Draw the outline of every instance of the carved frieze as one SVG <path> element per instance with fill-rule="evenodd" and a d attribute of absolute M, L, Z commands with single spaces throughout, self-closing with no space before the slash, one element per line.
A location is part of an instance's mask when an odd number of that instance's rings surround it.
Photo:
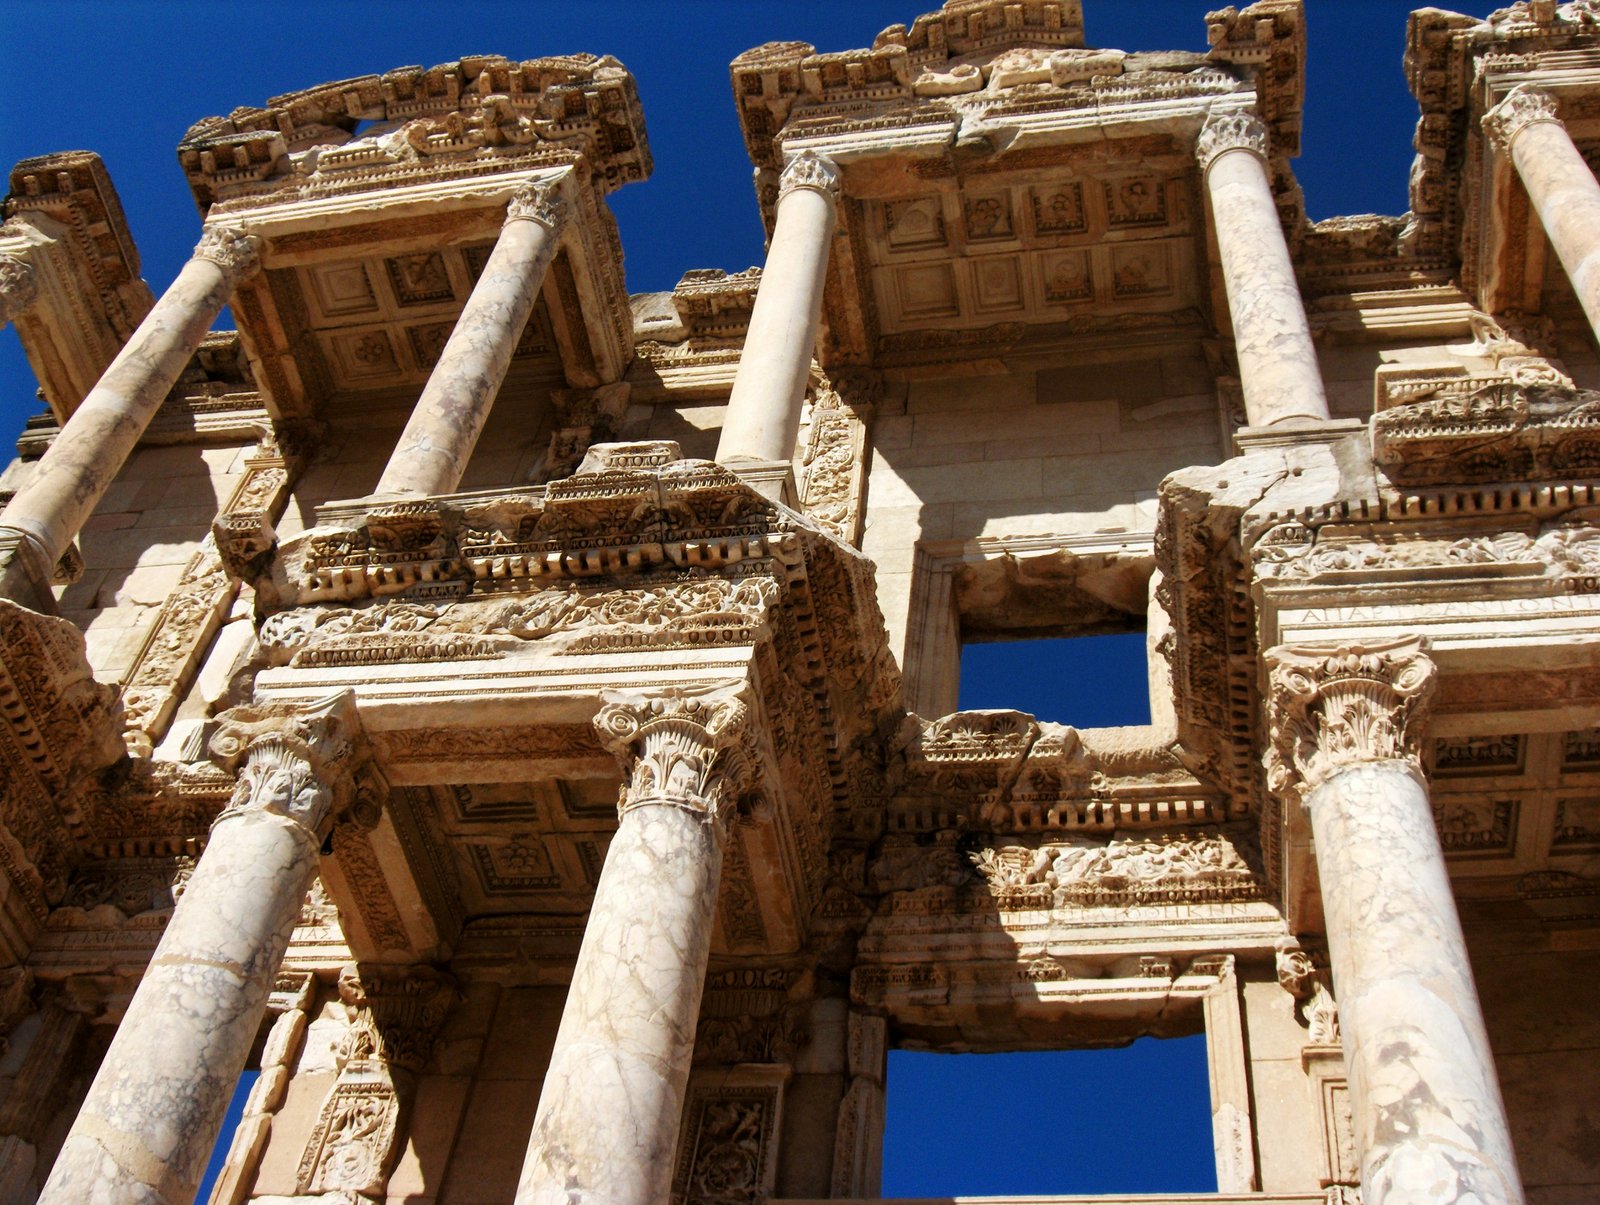
<path fill-rule="evenodd" d="M 877 378 L 851 374 L 821 382 L 813 395 L 809 430 L 804 439 L 802 460 L 801 510 L 839 540 L 859 546 L 864 499 L 867 447 L 873 410 L 883 385 Z"/>
<path fill-rule="evenodd" d="M 788 1066 L 754 1064 L 716 1075 L 696 1077 L 690 1083 L 674 1173 L 671 1205 L 747 1205 L 768 1198 L 775 1186 L 783 1088 L 789 1072 Z"/>

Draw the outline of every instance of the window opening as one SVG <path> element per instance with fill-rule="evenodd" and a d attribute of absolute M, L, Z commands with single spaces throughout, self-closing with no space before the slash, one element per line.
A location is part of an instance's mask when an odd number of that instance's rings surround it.
<path fill-rule="evenodd" d="M 221 1129 L 219 1133 L 195 1198 L 198 1205 L 208 1202 L 212 1191 L 225 1163 L 250 1094 L 260 1076 L 260 1070 L 247 1069 L 240 1076 L 229 1103 Z"/>
<path fill-rule="evenodd" d="M 1167 1039 L 1143 1038 L 1124 1048 L 989 1054 L 944 1054 L 906 1050 L 891 1050 L 888 1062 L 882 1193 L 885 1198 L 1012 1194 L 1213 1193 L 1217 1191 L 1205 1035 Z"/>
<path fill-rule="evenodd" d="M 960 710 L 1009 709 L 1030 713 L 1041 719 L 1087 728 L 1150 724 L 1148 662 L 1144 632 L 1130 632 L 1104 635 L 962 644 L 958 699 Z"/>

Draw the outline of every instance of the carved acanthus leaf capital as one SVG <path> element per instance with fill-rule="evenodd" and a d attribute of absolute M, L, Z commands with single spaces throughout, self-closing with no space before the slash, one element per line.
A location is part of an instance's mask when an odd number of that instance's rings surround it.
<path fill-rule="evenodd" d="M 537 222 L 559 236 L 573 216 L 573 205 L 566 195 L 561 178 L 530 181 L 520 186 L 512 195 L 507 205 L 506 222 L 525 220 Z"/>
<path fill-rule="evenodd" d="M 223 713 L 210 745 L 211 756 L 224 769 L 239 777 L 229 804 L 217 822 L 254 810 L 284 816 L 318 838 L 334 816 L 355 801 L 367 755 L 352 691 L 345 691 L 308 705 L 277 703 L 240 706 Z"/>
<path fill-rule="evenodd" d="M 459 995 L 453 977 L 425 965 L 344 967 L 340 974 L 337 987 L 351 1027 L 341 1041 L 340 1062 L 377 1060 L 392 1068 L 420 1072 L 432 1051 L 437 1030 Z"/>
<path fill-rule="evenodd" d="M 32 307 L 38 297 L 38 281 L 35 269 L 26 259 L 10 254 L 0 254 L 0 326 L 8 324 Z"/>
<path fill-rule="evenodd" d="M 618 807 L 622 814 L 638 806 L 671 805 L 721 819 L 730 814 L 734 802 L 753 784 L 757 766 L 753 712 L 744 689 L 723 689 L 702 693 L 671 689 L 647 694 L 630 691 L 607 691 L 593 723 L 601 740 L 623 763 L 629 773 Z"/>
<path fill-rule="evenodd" d="M 231 227 L 212 225 L 205 227 L 193 253 L 194 258 L 207 260 L 221 268 L 232 286 L 254 274 L 259 266 L 262 241 L 259 237 Z"/>
<path fill-rule="evenodd" d="M 1245 150 L 1266 161 L 1270 150 L 1270 131 L 1261 119 L 1250 113 L 1235 112 L 1210 115 L 1197 139 L 1195 153 L 1203 172 L 1208 170 L 1218 157 L 1229 151 Z"/>
<path fill-rule="evenodd" d="M 1403 761 L 1420 771 L 1421 730 L 1435 682 L 1435 668 L 1420 639 L 1410 638 L 1379 645 L 1318 648 L 1279 646 L 1266 654 L 1271 671 L 1270 723 L 1271 737 L 1267 757 L 1270 789 L 1309 793 L 1340 769 L 1364 762 Z"/>
<path fill-rule="evenodd" d="M 1500 150 L 1508 153 L 1516 137 L 1530 125 L 1540 122 L 1560 123 L 1558 100 L 1553 94 L 1525 83 L 1516 87 L 1502 100 L 1485 114 L 1482 120 L 1484 129 Z"/>
<path fill-rule="evenodd" d="M 840 173 L 835 161 L 807 149 L 789 161 L 780 177 L 778 197 L 780 202 L 789 193 L 798 189 L 808 189 L 821 193 L 831 202 L 837 202 L 840 191 Z"/>

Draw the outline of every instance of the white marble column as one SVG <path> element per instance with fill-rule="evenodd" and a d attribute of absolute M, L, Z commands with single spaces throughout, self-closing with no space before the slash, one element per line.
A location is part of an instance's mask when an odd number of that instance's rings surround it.
<path fill-rule="evenodd" d="M 1272 748 L 1268 755 L 1273 789 L 1297 792 L 1310 813 L 1366 1205 L 1419 1205 L 1423 1202 L 1470 1201 L 1483 1205 L 1519 1205 L 1523 1198 L 1494 1063 L 1418 755 L 1424 712 L 1433 688 L 1434 666 L 1415 639 L 1363 647 L 1272 649 Z"/>
<path fill-rule="evenodd" d="M 259 239 L 225 227 L 207 226 L 192 256 L 76 410 L 0 517 L 0 538 L 9 535 L 35 563 L 29 566 L 12 557 L 0 577 L 0 594 L 21 600 L 29 586 L 19 575 L 26 568 L 35 585 L 47 581 L 55 565 L 81 529 L 232 294 L 236 284 L 257 268 Z"/>
<path fill-rule="evenodd" d="M 210 838 L 113 1040 L 40 1196 L 41 1205 L 190 1205 L 264 1015 L 269 993 L 313 875 L 326 827 L 351 790 L 358 749 L 353 695 L 346 692 L 307 709 L 250 706 L 226 713 L 212 750 L 225 765 L 243 764 L 232 800 L 213 825 Z"/>
<path fill-rule="evenodd" d="M 794 457 L 802 407 L 818 331 L 824 285 L 839 196 L 839 169 L 829 160 L 807 150 L 790 161 L 782 173 L 774 228 L 715 458 L 726 465 L 740 462 L 787 463 Z"/>
<path fill-rule="evenodd" d="M 1288 422 L 1326 421 L 1330 413 L 1304 307 L 1268 176 L 1269 131 L 1260 119 L 1244 112 L 1210 116 L 1198 139 L 1195 150 L 1205 178 L 1233 327 L 1246 413 L 1252 428 Z"/>
<path fill-rule="evenodd" d="M 448 339 L 375 490 L 379 497 L 433 496 L 451 493 L 459 484 L 490 411 L 572 213 L 564 176 L 526 183 L 511 197 L 500 235 Z"/>
<path fill-rule="evenodd" d="M 30 309 L 37 299 L 38 285 L 35 269 L 28 261 L 16 255 L 0 254 L 0 328 L 14 321 L 16 317 Z"/>
<path fill-rule="evenodd" d="M 1600 337 L 1600 186 L 1559 117 L 1559 104 L 1554 95 L 1526 84 L 1517 87 L 1483 117 L 1484 128 L 1498 147 L 1511 158 L 1590 323 Z"/>
<path fill-rule="evenodd" d="M 602 738 L 628 765 L 618 828 L 605 859 L 543 1087 L 515 1202 L 519 1205 L 657 1205 L 667 1202 L 710 945 L 725 835 L 736 799 L 754 775 L 749 707 L 735 691 L 708 694 L 608 692 L 595 722 Z"/>

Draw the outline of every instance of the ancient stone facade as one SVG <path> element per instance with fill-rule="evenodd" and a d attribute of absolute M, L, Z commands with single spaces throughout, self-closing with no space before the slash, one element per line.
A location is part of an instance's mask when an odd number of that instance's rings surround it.
<path fill-rule="evenodd" d="M 46 401 L 0 491 L 0 1200 L 188 1203 L 242 1069 L 260 1070 L 211 1202 L 640 1205 L 878 1199 L 889 1049 L 1025 1051 L 1204 1033 L 1219 1202 L 1560 1204 L 1600 1199 L 1600 1040 L 1588 954 L 1600 947 L 1600 114 L 1600 4 L 1523 0 L 1483 18 L 1424 8 L 1410 18 L 1407 67 L 1420 110 L 1409 214 L 1308 221 L 1296 182 L 1306 40 L 1301 0 L 1205 14 L 1205 53 L 1088 49 L 1078 0 L 953 0 L 855 52 L 773 42 L 733 61 L 733 94 L 771 243 L 762 269 L 688 272 L 673 292 L 628 296 L 608 195 L 653 167 L 634 79 L 613 58 L 473 59 L 316 87 L 195 124 L 178 151 L 203 219 L 193 260 L 153 299 L 105 167 L 82 151 L 17 164 L 0 227 L 0 316 L 18 328 Z M 955 711 L 961 642 L 1146 630 L 1152 723 L 1075 729 L 1015 711 Z M 227 305 L 239 331 L 207 333 Z"/>

